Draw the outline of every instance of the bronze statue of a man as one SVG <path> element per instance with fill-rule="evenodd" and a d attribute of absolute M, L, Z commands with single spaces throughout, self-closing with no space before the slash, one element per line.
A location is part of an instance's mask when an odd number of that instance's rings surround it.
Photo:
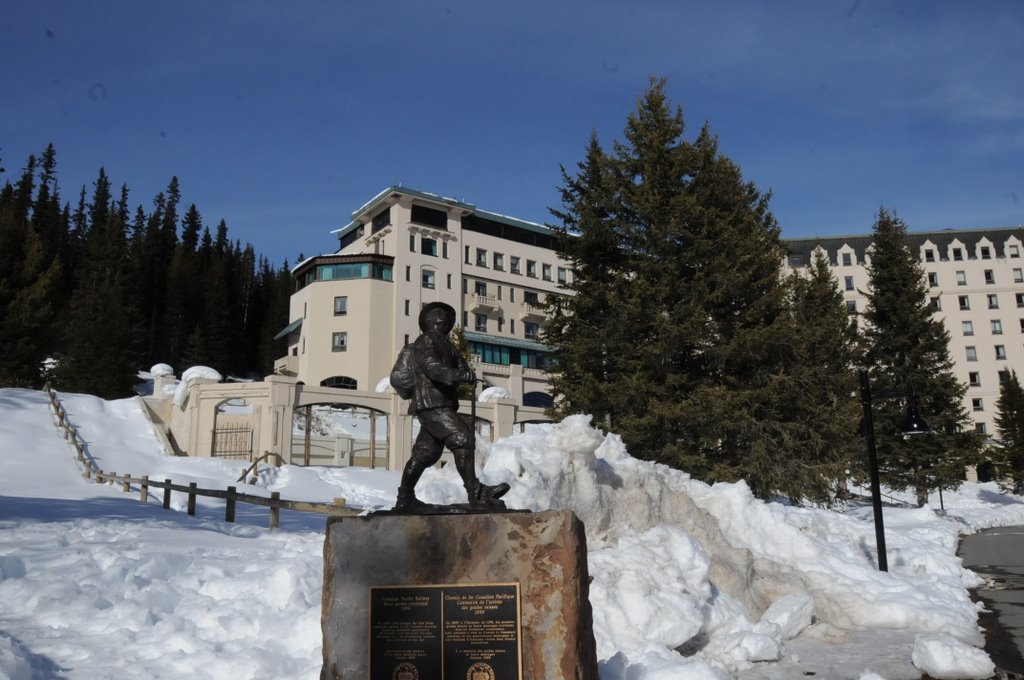
<path fill-rule="evenodd" d="M 504 509 L 504 503 L 498 499 L 509 490 L 509 484 L 485 485 L 479 481 L 475 468 L 475 434 L 472 427 L 458 414 L 459 401 L 457 392 L 460 384 L 475 383 L 475 375 L 448 336 L 456 322 L 456 312 L 449 304 L 434 302 L 424 306 L 417 318 L 422 333 L 412 345 L 402 350 L 390 380 L 399 395 L 410 400 L 409 413 L 418 417 L 421 427 L 401 479 L 395 510 L 415 511 L 429 507 L 415 496 L 414 489 L 424 470 L 439 460 L 445 447 L 451 450 L 468 496 L 470 506 Z"/>

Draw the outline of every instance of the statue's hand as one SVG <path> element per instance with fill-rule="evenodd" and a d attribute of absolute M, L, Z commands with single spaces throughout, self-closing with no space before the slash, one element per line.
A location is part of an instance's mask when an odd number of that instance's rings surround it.
<path fill-rule="evenodd" d="M 474 373 L 471 368 L 466 367 L 466 368 L 460 370 L 458 377 L 458 381 L 462 383 L 471 383 L 475 382 L 476 378 Z"/>

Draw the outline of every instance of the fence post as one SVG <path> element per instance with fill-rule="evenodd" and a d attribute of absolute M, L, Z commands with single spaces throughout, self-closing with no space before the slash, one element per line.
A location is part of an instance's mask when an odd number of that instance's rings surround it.
<path fill-rule="evenodd" d="M 187 506 L 187 514 L 190 516 L 195 516 L 196 510 L 196 496 L 197 482 L 189 482 L 189 488 Z"/>
<path fill-rule="evenodd" d="M 275 529 L 279 527 L 280 511 L 278 504 L 280 497 L 280 493 L 276 491 L 271 493 L 270 520 L 270 529 Z"/>
<path fill-rule="evenodd" d="M 171 494 L 171 479 L 165 479 L 164 482 L 163 508 L 168 509 L 170 508 Z"/>
<path fill-rule="evenodd" d="M 116 482 L 116 476 L 117 478 L 116 472 L 112 471 L 108 477 L 107 476 L 108 485 L 112 487 Z"/>
<path fill-rule="evenodd" d="M 232 523 L 235 521 L 236 500 L 235 496 L 236 492 L 236 486 L 229 486 L 227 489 L 227 493 L 225 513 L 225 522 Z"/>
<path fill-rule="evenodd" d="M 104 471 L 100 468 L 96 473 L 95 478 L 95 482 L 98 484 L 102 484 L 104 480 Z"/>
<path fill-rule="evenodd" d="M 93 472 L 91 464 L 87 464 L 85 467 L 84 476 L 86 479 L 90 479 L 92 476 L 92 472 Z"/>
<path fill-rule="evenodd" d="M 148 487 L 149 479 L 148 475 L 143 475 L 141 479 L 140 490 L 140 502 L 145 503 L 148 501 Z"/>
<path fill-rule="evenodd" d="M 122 487 L 122 491 L 127 494 L 130 490 L 130 483 L 131 475 L 126 473 L 123 482 Z"/>

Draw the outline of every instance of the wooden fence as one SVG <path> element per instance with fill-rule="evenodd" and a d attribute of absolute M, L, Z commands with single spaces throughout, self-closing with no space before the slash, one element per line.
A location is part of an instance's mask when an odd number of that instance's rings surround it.
<path fill-rule="evenodd" d="M 76 460 L 83 466 L 83 476 L 87 479 L 94 479 L 97 484 L 120 485 L 123 492 L 128 493 L 132 491 L 132 484 L 137 485 L 140 502 L 148 503 L 150 488 L 163 489 L 162 506 L 166 509 L 170 508 L 172 491 L 187 493 L 187 515 L 194 516 L 196 512 L 196 500 L 198 496 L 225 499 L 225 522 L 235 522 L 236 504 L 240 502 L 269 508 L 269 529 L 279 528 L 281 509 L 308 512 L 332 516 L 356 516 L 362 513 L 360 509 L 347 507 L 342 499 L 336 499 L 334 503 L 321 503 L 281 499 L 279 492 L 272 492 L 269 498 L 238 492 L 235 486 L 229 486 L 226 490 L 216 489 L 200 489 L 195 482 L 185 485 L 173 483 L 169 478 L 159 481 L 150 480 L 148 476 L 134 477 L 129 474 L 119 475 L 115 472 L 100 469 L 90 454 L 76 427 L 71 424 L 67 413 L 52 387 L 48 383 L 45 387 L 59 429 L 63 430 L 65 440 L 71 443 L 76 452 Z"/>

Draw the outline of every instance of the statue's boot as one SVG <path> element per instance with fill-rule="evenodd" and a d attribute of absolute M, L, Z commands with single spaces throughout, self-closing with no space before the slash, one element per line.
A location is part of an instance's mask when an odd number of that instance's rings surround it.
<path fill-rule="evenodd" d="M 410 459 L 404 469 L 400 486 L 398 489 L 397 499 L 393 510 L 414 510 L 426 507 L 428 504 L 416 498 L 414 491 L 416 485 L 425 468 L 424 466 L 414 459 Z"/>

